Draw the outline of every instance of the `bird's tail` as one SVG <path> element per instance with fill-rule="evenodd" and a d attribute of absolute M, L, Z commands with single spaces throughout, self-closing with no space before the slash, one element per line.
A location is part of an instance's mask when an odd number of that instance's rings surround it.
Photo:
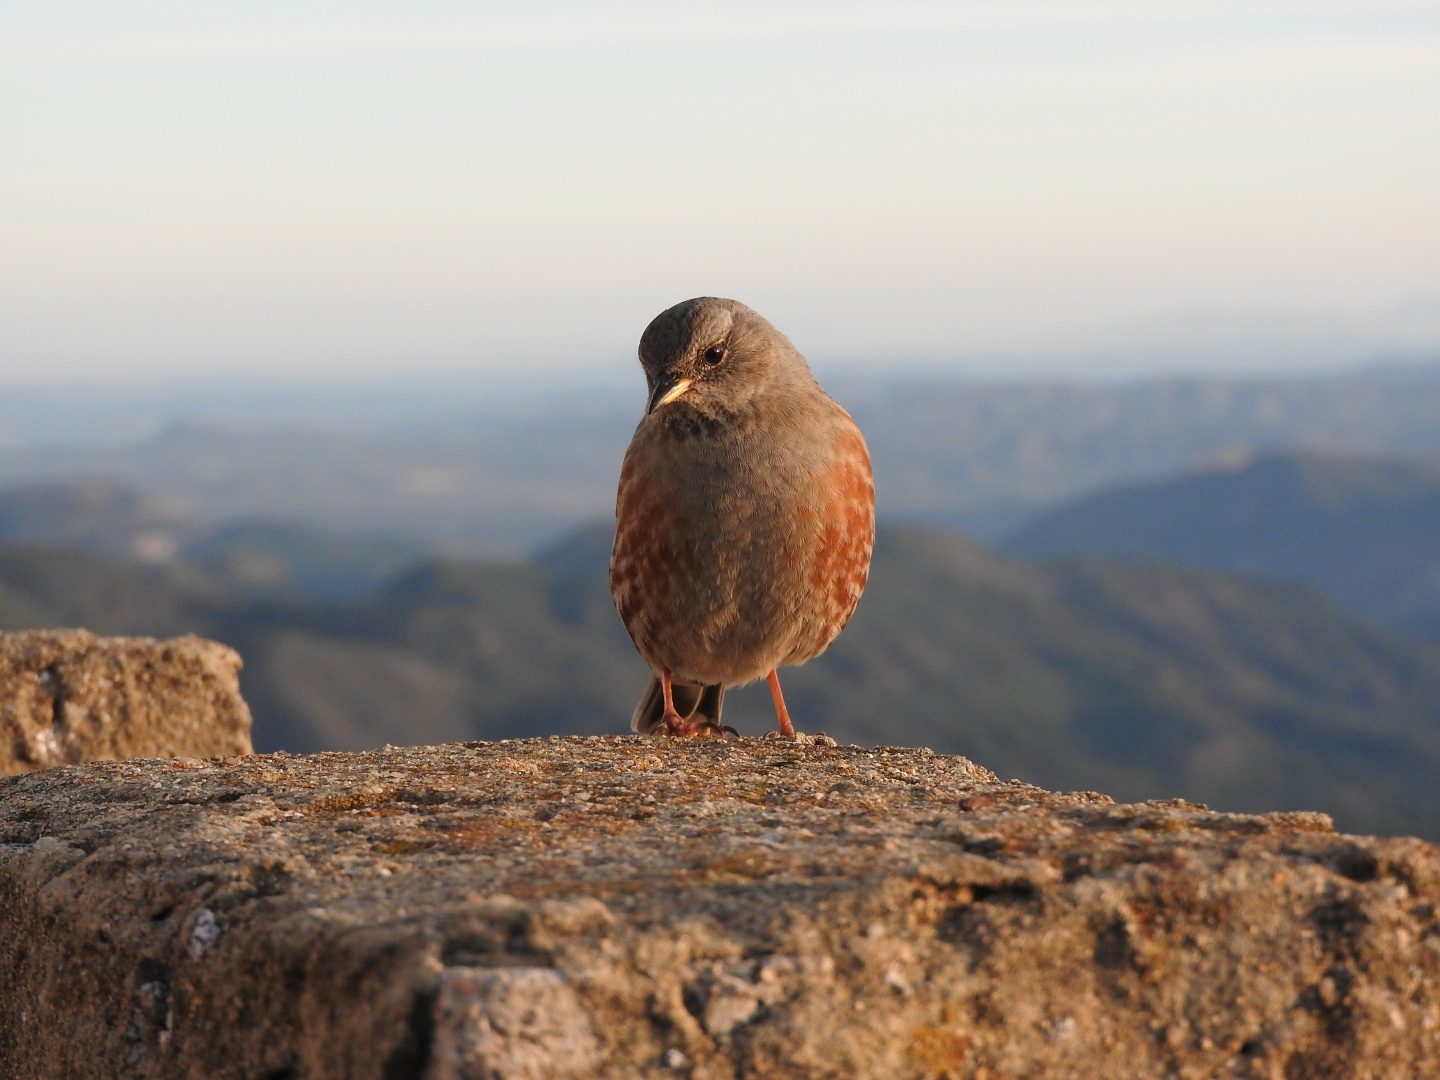
<path fill-rule="evenodd" d="M 719 728 L 723 702 L 724 686 L 687 683 L 672 679 L 672 703 L 682 718 L 696 722 L 707 721 Z M 664 715 L 663 692 L 660 677 L 653 674 L 632 718 L 632 729 L 641 734 L 651 734 L 659 727 Z"/>

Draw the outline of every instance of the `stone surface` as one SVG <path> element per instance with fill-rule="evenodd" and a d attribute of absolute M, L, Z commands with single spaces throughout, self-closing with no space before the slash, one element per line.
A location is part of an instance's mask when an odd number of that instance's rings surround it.
<path fill-rule="evenodd" d="M 1319 814 L 1225 815 L 1182 802 L 1117 806 L 1100 794 L 1053 794 L 926 751 L 781 744 L 773 741 L 669 742 L 620 737 L 461 745 L 364 753 L 82 764 L 0 779 L 0 1076 L 22 1080 L 79 1076 L 387 1080 L 560 1080 L 583 1077 L 957 1078 L 1408 1080 L 1440 1071 L 1440 850 L 1417 840 L 1340 837 Z"/>
<path fill-rule="evenodd" d="M 239 654 L 224 645 L 190 635 L 162 641 L 147 638 L 101 637 L 79 629 L 0 633 L 0 775 L 95 760 L 220 756 L 250 753 L 251 717 L 238 685 Z"/>

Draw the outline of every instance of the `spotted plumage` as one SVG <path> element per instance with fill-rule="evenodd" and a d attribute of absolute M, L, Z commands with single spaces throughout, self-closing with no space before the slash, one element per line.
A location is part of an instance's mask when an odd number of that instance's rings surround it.
<path fill-rule="evenodd" d="M 779 666 L 800 664 L 824 651 L 850 619 L 866 583 L 874 533 L 874 491 L 867 447 L 850 416 L 819 388 L 804 359 L 787 339 L 751 309 L 734 301 L 707 297 L 683 302 L 654 319 L 639 344 L 651 400 L 622 464 L 617 503 L 617 529 L 610 574 L 615 605 L 641 656 L 656 674 L 632 720 L 636 731 L 693 734 L 719 730 L 724 688 L 769 677 L 783 733 L 791 731 L 775 672 Z"/>

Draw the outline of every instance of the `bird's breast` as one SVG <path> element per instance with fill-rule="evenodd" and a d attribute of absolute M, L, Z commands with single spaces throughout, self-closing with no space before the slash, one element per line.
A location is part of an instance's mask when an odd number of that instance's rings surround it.
<path fill-rule="evenodd" d="M 623 465 L 617 507 L 617 537 L 611 565 L 612 590 L 623 620 L 647 660 L 712 681 L 743 682 L 778 664 L 800 662 L 825 649 L 852 613 L 865 584 L 873 540 L 873 485 L 864 440 L 847 415 L 834 406 L 842 421 L 811 426 L 807 438 L 670 441 L 639 430 Z M 732 667 L 701 668 L 723 656 Z"/>

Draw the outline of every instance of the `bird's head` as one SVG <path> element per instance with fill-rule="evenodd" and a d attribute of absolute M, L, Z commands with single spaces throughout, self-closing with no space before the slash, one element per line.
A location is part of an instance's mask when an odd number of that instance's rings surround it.
<path fill-rule="evenodd" d="M 679 303 L 658 315 L 643 332 L 638 353 L 649 386 L 648 414 L 678 402 L 716 419 L 739 412 L 767 390 L 799 382 L 814 383 L 807 364 L 788 339 L 757 313 L 735 300 L 703 296 Z"/>

